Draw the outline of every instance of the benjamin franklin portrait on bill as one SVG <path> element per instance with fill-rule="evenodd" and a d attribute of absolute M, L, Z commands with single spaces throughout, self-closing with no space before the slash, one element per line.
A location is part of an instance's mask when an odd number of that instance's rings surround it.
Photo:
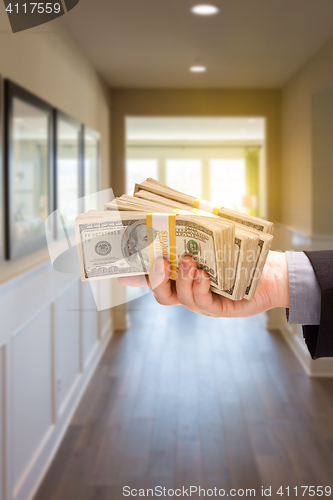
<path fill-rule="evenodd" d="M 149 273 L 149 260 L 148 243 L 146 221 L 134 221 L 129 225 L 127 227 L 122 238 L 122 250 L 125 258 L 129 265 L 139 271 Z"/>

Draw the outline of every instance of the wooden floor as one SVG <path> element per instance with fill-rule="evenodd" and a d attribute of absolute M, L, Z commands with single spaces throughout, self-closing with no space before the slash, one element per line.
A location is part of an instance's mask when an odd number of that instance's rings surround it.
<path fill-rule="evenodd" d="M 241 320 L 214 319 L 193 314 L 181 307 L 166 308 L 155 303 L 150 294 L 131 303 L 131 328 L 126 332 L 115 333 L 74 417 L 49 471 L 34 500 L 123 500 L 122 487 L 127 485 L 133 488 L 199 486 L 203 488 L 224 488 L 227 494 L 230 488 L 256 489 L 256 498 L 261 498 L 261 486 L 272 487 L 272 499 L 284 498 L 275 493 L 280 486 L 333 486 L 333 379 L 309 379 L 279 334 L 265 331 L 263 316 Z"/>

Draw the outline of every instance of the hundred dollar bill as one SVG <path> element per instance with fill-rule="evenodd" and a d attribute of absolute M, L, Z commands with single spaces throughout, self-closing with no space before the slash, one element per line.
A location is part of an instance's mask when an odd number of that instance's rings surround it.
<path fill-rule="evenodd" d="M 168 237 L 154 227 L 147 227 L 147 214 L 138 212 L 90 211 L 77 217 L 75 221 L 75 226 L 82 281 L 114 277 L 134 276 L 148 274 L 153 261 L 150 256 L 151 252 L 149 241 L 152 237 L 154 256 L 166 256 L 163 245 Z M 199 221 L 196 216 L 173 215 L 175 226 L 173 237 L 175 237 L 175 248 L 168 243 L 170 250 L 175 256 L 177 268 L 184 255 L 191 255 L 198 263 L 199 267 L 206 271 L 213 286 L 218 287 L 223 286 L 223 279 L 220 271 L 217 242 L 223 237 L 224 228 L 218 225 L 212 219 L 206 222 Z M 165 214 L 168 218 L 171 214 Z"/>
<path fill-rule="evenodd" d="M 112 220 L 103 222 L 92 220 L 85 222 L 81 221 L 76 224 L 76 231 L 82 280 L 96 279 L 110 277 L 120 277 L 147 274 L 149 262 L 148 258 L 147 237 L 147 233 L 145 221 L 141 220 Z"/>

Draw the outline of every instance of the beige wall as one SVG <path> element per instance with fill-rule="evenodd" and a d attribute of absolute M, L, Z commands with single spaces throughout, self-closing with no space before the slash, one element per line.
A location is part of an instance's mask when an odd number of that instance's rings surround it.
<path fill-rule="evenodd" d="M 280 221 L 280 92 L 276 90 L 147 90 L 136 90 L 114 89 L 111 93 L 112 125 L 112 188 L 117 196 L 122 194 L 125 190 L 125 116 L 262 116 L 266 118 L 267 134 L 267 196 L 268 200 L 267 213 L 268 218 L 273 221 Z"/>
<path fill-rule="evenodd" d="M 282 148 L 282 205 L 281 214 L 283 223 L 309 235 L 323 233 L 323 227 L 319 227 L 317 222 L 321 216 L 316 210 L 316 199 L 321 198 L 320 185 L 315 182 L 317 172 L 313 166 L 312 141 L 312 102 L 313 94 L 317 91 L 333 82 L 333 38 L 295 75 L 283 89 L 281 98 Z M 333 234 L 333 222 L 325 225 L 324 233 Z M 320 171 L 320 177 L 322 182 L 324 173 Z M 333 208 L 332 204 L 328 209 Z"/>
<path fill-rule="evenodd" d="M 5 12 L 1 12 L 0 23 L 0 73 L 3 78 L 9 78 L 20 85 L 77 119 L 100 132 L 101 136 L 102 187 L 109 187 L 110 156 L 109 151 L 110 138 L 109 99 L 109 91 L 97 75 L 92 66 L 63 28 L 60 20 L 56 20 L 31 30 L 15 34 L 11 34 L 9 23 Z"/>

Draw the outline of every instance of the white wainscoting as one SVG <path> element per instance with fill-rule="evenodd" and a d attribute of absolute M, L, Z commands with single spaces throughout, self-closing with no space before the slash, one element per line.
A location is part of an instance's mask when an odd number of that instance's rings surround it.
<path fill-rule="evenodd" d="M 99 340 L 98 331 L 98 314 L 96 310 L 95 301 L 92 292 L 90 283 L 84 281 L 81 286 L 82 300 L 82 313 L 81 318 L 82 322 L 81 326 L 82 330 L 82 341 L 81 364 L 81 371 L 85 370 L 89 365 L 91 359 L 98 345 Z M 106 321 L 108 319 L 109 313 L 108 308 L 104 313 Z M 102 326 L 102 311 L 100 315 Z M 96 281 L 93 286 L 97 283 Z"/>
<path fill-rule="evenodd" d="M 324 358 L 313 361 L 304 342 L 301 325 L 291 325 L 287 323 L 285 309 L 278 308 L 267 312 L 267 328 L 280 329 L 284 337 L 296 356 L 299 360 L 307 374 L 312 377 L 333 377 L 333 358 Z M 285 251 L 322 250 L 333 249 L 333 237 L 323 236 L 309 236 L 281 224 L 275 224 L 273 245 L 271 249 Z"/>
<path fill-rule="evenodd" d="M 5 345 L 0 346 L 0 500 L 4 500 L 5 496 L 5 485 L 6 487 L 5 478 L 5 412 L 6 414 L 5 406 L 6 402 L 5 375 Z"/>
<path fill-rule="evenodd" d="M 90 284 L 81 282 L 77 275 L 55 272 L 48 262 L 0 286 L 0 315 L 2 324 L 0 330 L 0 500 L 29 500 L 33 497 L 53 458 L 77 405 L 112 334 L 111 309 L 97 312 Z M 102 280 L 93 284 L 98 290 L 103 282 L 101 294 L 112 294 L 110 281 Z"/>
<path fill-rule="evenodd" d="M 71 399 L 71 395 L 80 378 L 80 316 L 79 311 L 80 295 L 79 283 L 75 282 L 57 297 L 54 304 L 55 332 L 55 363 L 56 369 L 57 405 L 57 415 L 60 417 Z"/>
<path fill-rule="evenodd" d="M 13 482 L 13 488 L 15 492 L 19 490 L 29 472 L 29 466 L 32 459 L 50 431 L 53 424 L 52 399 L 52 357 L 52 339 L 51 306 L 49 305 L 40 312 L 35 318 L 12 337 L 12 357 L 11 361 L 12 383 L 12 433 L 13 437 L 12 446 L 12 458 L 13 468 L 12 472 Z"/>

